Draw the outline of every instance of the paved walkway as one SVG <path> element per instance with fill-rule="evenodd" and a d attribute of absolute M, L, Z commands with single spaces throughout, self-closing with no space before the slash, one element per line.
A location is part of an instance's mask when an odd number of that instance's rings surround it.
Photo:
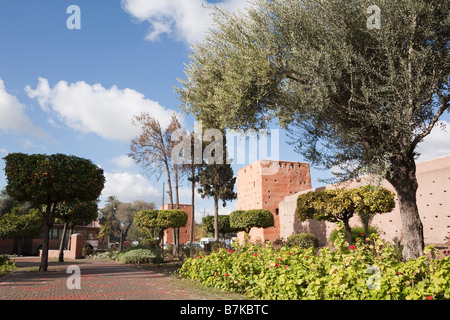
<path fill-rule="evenodd" d="M 206 295 L 198 290 L 191 290 L 187 285 L 181 285 L 181 280 L 134 266 L 113 262 L 101 262 L 93 260 L 82 260 L 73 263 L 80 268 L 80 289 L 75 288 L 69 289 L 67 285 L 68 279 L 71 284 L 77 284 L 73 280 L 73 273 L 67 273 L 67 269 L 72 263 L 61 264 L 55 263 L 49 263 L 49 272 L 37 272 L 35 268 L 28 268 L 39 265 L 39 258 L 35 257 L 27 258 L 20 257 L 15 259 L 20 268 L 0 278 L 0 299 L 5 300 L 98 300 L 197 300 L 225 299 L 222 297 L 213 295 Z"/>

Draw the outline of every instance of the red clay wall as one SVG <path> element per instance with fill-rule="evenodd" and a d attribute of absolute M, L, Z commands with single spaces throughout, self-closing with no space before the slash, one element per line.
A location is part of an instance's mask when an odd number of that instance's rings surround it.
<path fill-rule="evenodd" d="M 189 241 L 190 241 L 191 219 L 191 211 L 192 205 L 181 204 L 180 203 L 179 208 L 184 211 L 188 214 L 188 219 L 187 223 L 185 227 L 180 228 L 179 233 L 179 242 L 180 244 L 184 244 Z M 165 231 L 164 239 L 164 243 L 171 244 L 173 244 L 173 229 L 171 228 Z M 170 204 L 166 204 L 159 209 L 163 210 L 167 210 L 171 209 Z M 174 208 L 175 210 L 175 206 L 174 204 Z"/>
<path fill-rule="evenodd" d="M 311 179 L 310 175 L 309 164 L 296 162 L 260 160 L 238 170 L 237 181 L 237 210 L 262 209 L 270 210 L 274 216 L 275 223 L 274 227 L 263 229 L 257 228 L 251 229 L 250 236 L 253 241 L 272 241 L 280 237 L 279 204 L 285 197 L 311 188 Z M 240 241 L 243 237 L 243 233 L 239 233 L 238 238 Z"/>
<path fill-rule="evenodd" d="M 421 162 L 416 164 L 416 174 L 418 183 L 417 198 L 417 203 L 420 217 L 423 224 L 425 246 L 432 244 L 442 247 L 448 246 L 445 238 L 450 232 L 450 155 Z M 316 234 L 319 238 L 320 245 L 326 245 L 330 234 L 336 226 L 332 223 L 324 222 L 310 221 L 299 223 L 295 216 L 296 201 L 299 194 L 290 195 L 280 203 L 281 231 L 281 236 L 285 239 L 294 233 L 308 232 Z M 382 231 L 382 235 L 385 240 L 390 241 L 396 238 L 402 239 L 402 229 L 398 201 L 395 208 L 391 213 L 376 214 L 370 225 L 378 227 Z M 348 182 L 344 187 L 355 187 L 368 184 L 373 183 L 368 177 L 364 177 L 359 181 Z M 358 225 L 362 225 L 358 217 L 353 217 L 350 221 L 351 226 Z M 395 192 L 393 187 L 384 179 L 381 185 Z M 329 189 L 344 186 L 328 185 L 319 189 Z M 310 189 L 313 191 L 318 189 Z"/>

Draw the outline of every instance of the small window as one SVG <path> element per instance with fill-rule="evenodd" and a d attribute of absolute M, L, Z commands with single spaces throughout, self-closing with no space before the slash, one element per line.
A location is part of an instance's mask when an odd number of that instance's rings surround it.
<path fill-rule="evenodd" d="M 277 217 L 279 214 L 279 208 L 276 208 L 275 210 L 276 212 Z"/>

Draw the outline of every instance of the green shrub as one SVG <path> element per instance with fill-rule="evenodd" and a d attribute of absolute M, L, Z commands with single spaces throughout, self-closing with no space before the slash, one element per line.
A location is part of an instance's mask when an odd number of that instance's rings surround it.
<path fill-rule="evenodd" d="M 312 247 L 317 249 L 319 245 L 319 241 L 317 237 L 313 234 L 309 233 L 301 233 L 299 234 L 294 234 L 288 237 L 286 244 L 288 246 L 297 246 L 301 248 L 306 249 Z"/>
<path fill-rule="evenodd" d="M 317 250 L 313 248 L 305 249 L 298 246 L 282 246 L 279 250 L 269 244 L 265 247 L 252 244 L 238 245 L 232 250 L 220 249 L 208 255 L 201 254 L 186 261 L 178 271 L 181 276 L 209 286 L 232 292 L 238 292 L 259 299 L 283 299 L 348 300 L 415 299 L 450 299 L 450 256 L 433 259 L 438 251 L 432 247 L 426 247 L 424 256 L 404 262 L 396 261 L 394 248 L 379 238 L 377 234 L 372 234 L 367 242 L 361 237 L 356 239 L 355 245 L 347 249 L 345 230 L 342 223 L 338 223 L 338 233 L 335 240 L 336 251 L 327 247 Z"/>
<path fill-rule="evenodd" d="M 97 252 L 86 256 L 87 259 L 102 260 L 116 260 L 117 256 L 119 252 L 118 251 L 113 249 L 109 249 L 108 251 L 101 252 Z"/>
<path fill-rule="evenodd" d="M 141 241 L 139 245 L 145 246 L 146 247 L 155 249 L 159 248 L 159 245 L 157 240 L 153 239 L 145 239 Z"/>
<path fill-rule="evenodd" d="M 0 275 L 2 275 L 17 268 L 15 261 L 10 261 L 10 259 L 5 255 L 0 255 Z"/>
<path fill-rule="evenodd" d="M 371 234 L 378 234 L 378 230 L 377 229 L 373 227 L 369 227 L 369 233 L 367 236 L 364 232 L 364 228 L 359 226 L 357 226 L 351 228 L 351 233 L 353 242 L 355 243 L 358 238 L 365 238 L 363 239 L 370 237 Z M 338 232 L 337 228 L 331 232 L 330 237 L 330 242 L 333 244 L 336 238 L 338 233 Z"/>
<path fill-rule="evenodd" d="M 119 253 L 117 258 L 120 262 L 130 264 L 140 264 L 159 263 L 161 260 L 161 254 L 159 250 L 145 249 L 132 249 L 134 250 L 129 250 L 123 253 L 123 252 Z"/>

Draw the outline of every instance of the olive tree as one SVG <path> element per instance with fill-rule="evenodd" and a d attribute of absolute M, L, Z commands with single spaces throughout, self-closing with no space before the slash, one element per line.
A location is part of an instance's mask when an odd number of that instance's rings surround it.
<path fill-rule="evenodd" d="M 375 174 L 387 179 L 394 187 L 398 197 L 404 243 L 403 255 L 405 259 L 416 258 L 423 253 L 424 242 L 423 227 L 418 211 L 416 198 L 417 184 L 415 159 L 418 155 L 417 147 L 439 123 L 439 119 L 450 107 L 449 82 L 450 66 L 449 62 L 450 2 L 438 0 L 407 0 L 401 1 L 373 0 L 255 0 L 246 13 L 229 13 L 218 9 L 215 14 L 215 28 L 210 30 L 204 41 L 195 46 L 185 72 L 186 76 L 177 92 L 185 111 L 205 123 L 213 118 L 222 128 L 241 129 L 262 129 L 275 120 L 290 132 L 292 145 L 311 163 L 329 169 L 339 167 L 345 172 L 336 178 L 348 179 L 365 174 Z"/>

